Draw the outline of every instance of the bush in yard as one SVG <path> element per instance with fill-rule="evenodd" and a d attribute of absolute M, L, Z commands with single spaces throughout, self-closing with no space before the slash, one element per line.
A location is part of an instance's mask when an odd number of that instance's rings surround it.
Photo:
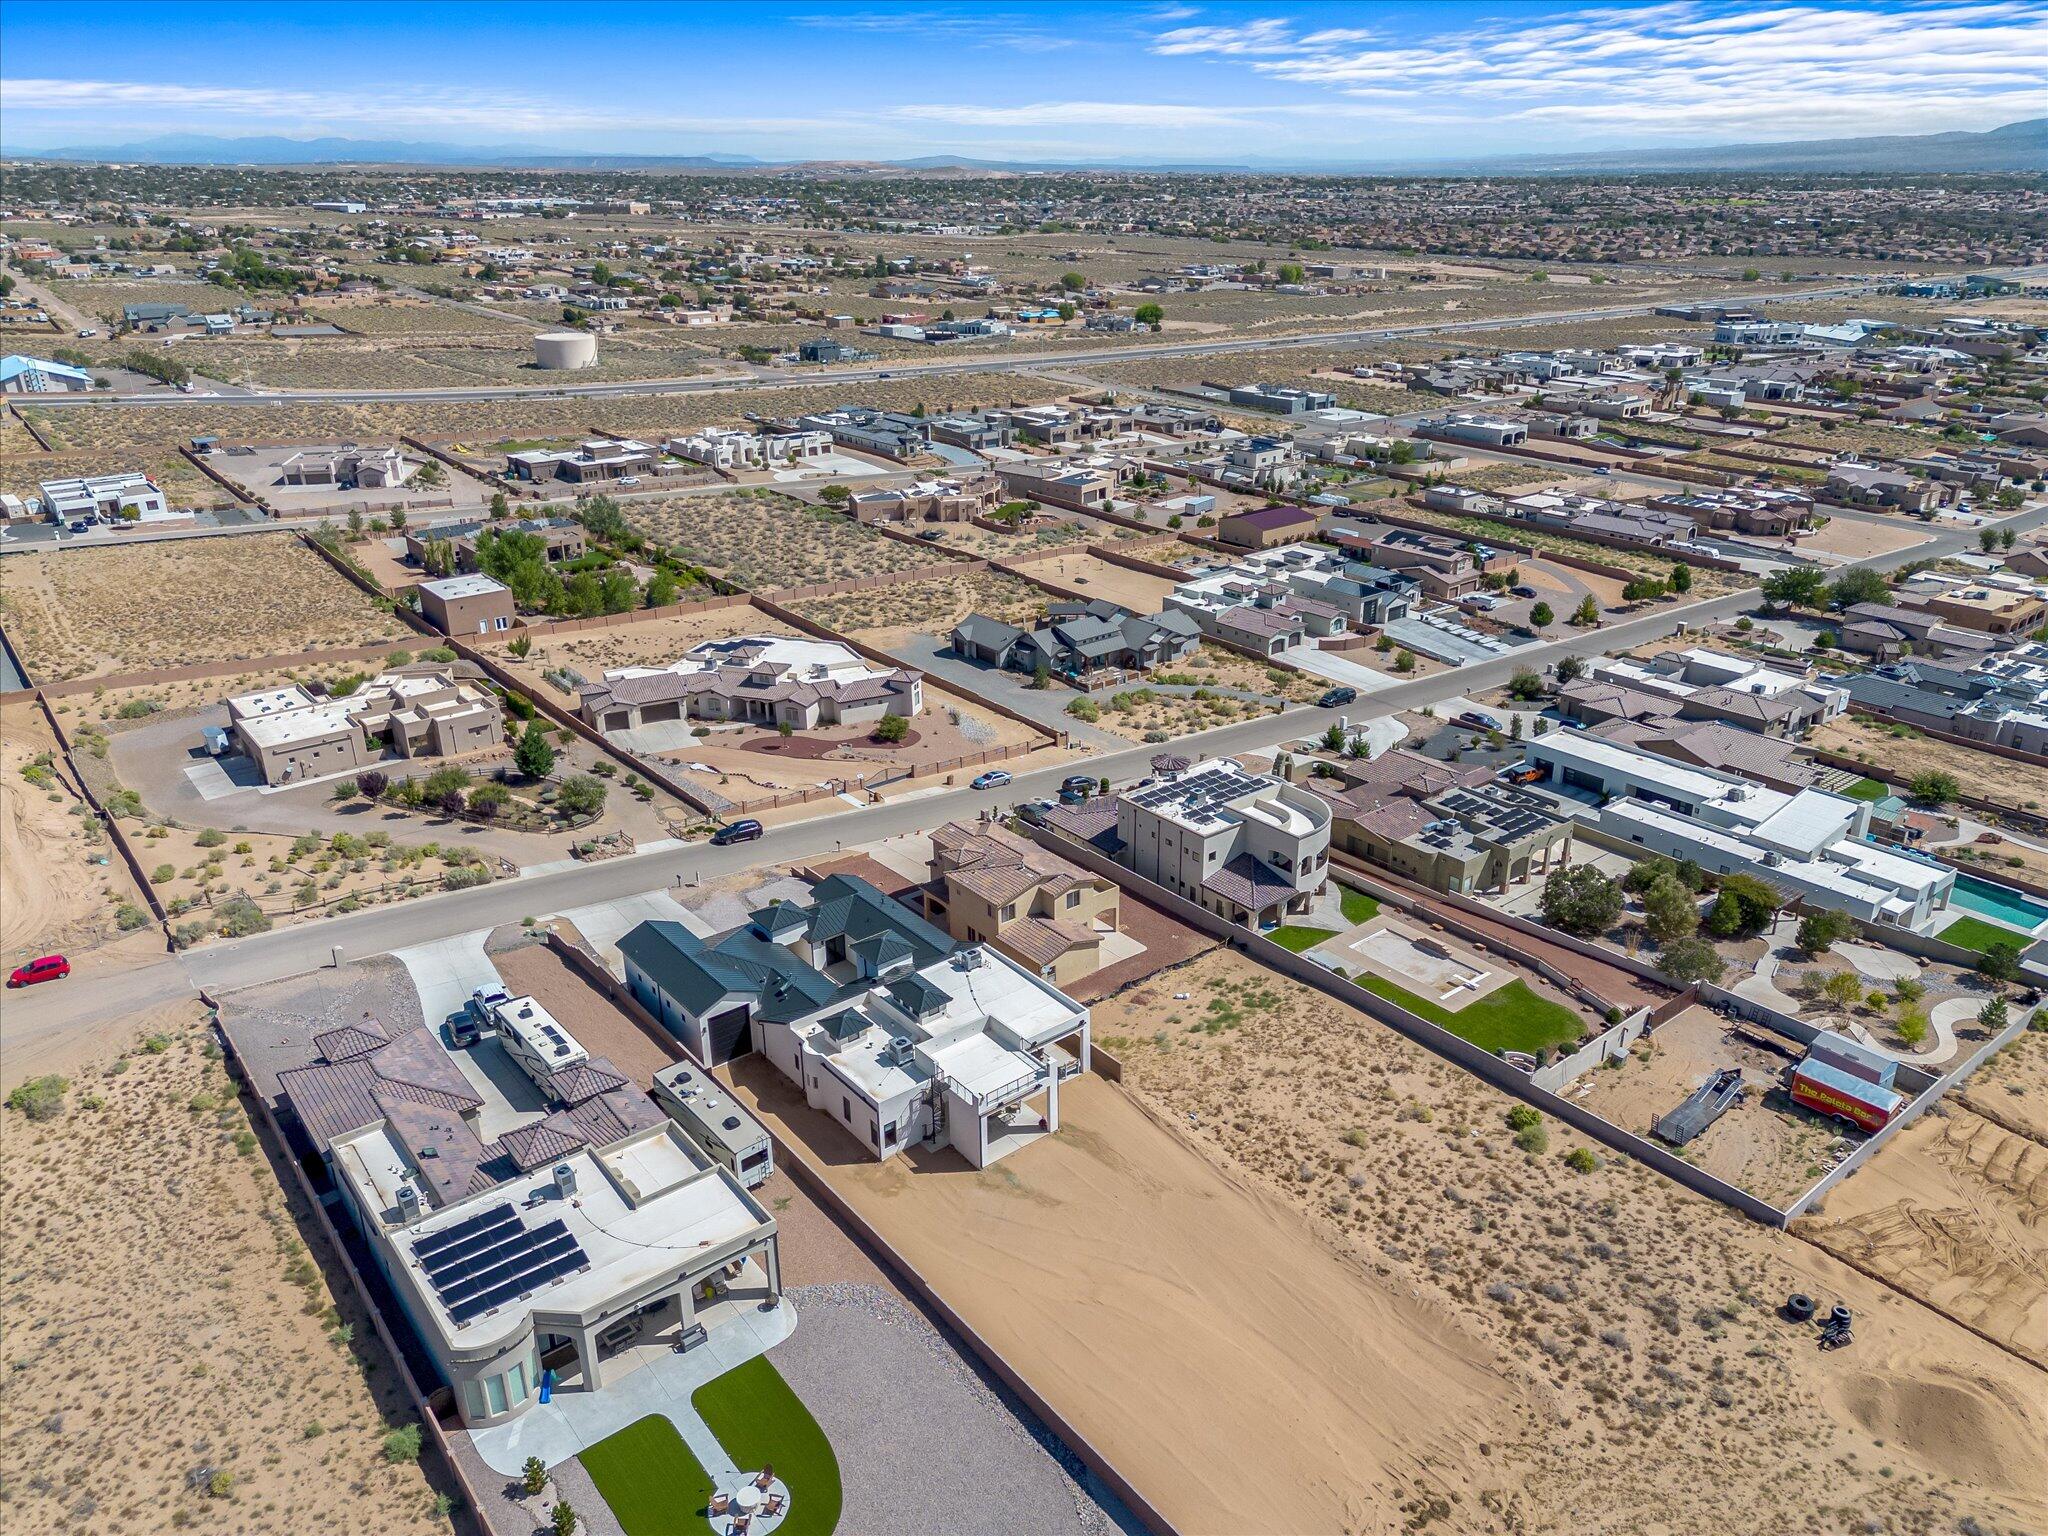
<path fill-rule="evenodd" d="M 1600 616 L 1599 607 L 1594 597 L 1588 593 L 1571 615 L 1570 623 L 1579 627 L 1585 627 L 1597 624 Z"/>
<path fill-rule="evenodd" d="M 1517 1148 L 1532 1156 L 1539 1155 L 1548 1149 L 1548 1129 L 1538 1122 L 1518 1130 L 1514 1138 Z"/>
<path fill-rule="evenodd" d="M 466 792 L 471 783 L 471 777 L 467 770 L 450 765 L 433 771 L 420 782 L 421 793 L 425 799 L 431 802 L 439 802 L 452 792 L 458 794 Z"/>
<path fill-rule="evenodd" d="M 357 791 L 364 796 L 373 800 L 381 798 L 389 785 L 389 778 L 384 772 L 371 770 L 358 775 L 354 781 Z"/>
<path fill-rule="evenodd" d="M 490 883 L 491 877 L 489 869 L 481 864 L 472 864 L 450 870 L 443 876 L 442 883 L 444 890 L 455 891 Z"/>
<path fill-rule="evenodd" d="M 562 782 L 556 796 L 556 804 L 565 813 L 576 816 L 589 815 L 593 816 L 602 812 L 607 798 L 606 786 L 597 778 L 586 775 L 575 775 Z"/>
<path fill-rule="evenodd" d="M 1893 1025 L 1901 1040 L 1910 1048 L 1917 1050 L 1926 1040 L 1931 1027 L 1927 1013 L 1918 1007 L 1907 1007 L 1900 1011 Z"/>
<path fill-rule="evenodd" d="M 1821 909 L 1810 913 L 1803 917 L 1797 930 L 1796 943 L 1800 951 L 1810 956 L 1819 956 L 1837 942 L 1851 937 L 1857 932 L 1855 923 L 1846 914 L 1829 909 Z"/>
<path fill-rule="evenodd" d="M 1555 869 L 1545 880 L 1540 901 L 1543 918 L 1550 925 L 1581 937 L 1601 932 L 1617 921 L 1625 904 L 1620 886 L 1589 863 Z"/>
<path fill-rule="evenodd" d="M 1682 939 L 1665 947 L 1659 955 L 1658 968 L 1677 982 L 1718 981 L 1725 971 L 1725 964 L 1712 945 L 1696 937 Z"/>
<path fill-rule="evenodd" d="M 1082 721 L 1092 723 L 1100 719 L 1100 708 L 1093 700 L 1083 697 L 1072 700 L 1066 707 L 1066 713 Z"/>
<path fill-rule="evenodd" d="M 1574 656 L 1567 656 L 1560 659 L 1555 666 L 1555 675 L 1560 686 L 1577 680 L 1585 675 L 1588 666 L 1582 657 Z"/>
<path fill-rule="evenodd" d="M 466 807 L 466 797 L 461 789 L 449 789 L 438 796 L 435 801 L 437 808 L 444 816 L 453 817 L 461 815 Z"/>
<path fill-rule="evenodd" d="M 240 937 L 269 930 L 272 922 L 253 899 L 238 894 L 221 904 L 217 911 L 217 921 L 222 932 L 231 937 Z"/>
<path fill-rule="evenodd" d="M 150 920 L 149 914 L 144 908 L 133 903 L 123 903 L 118 906 L 115 917 L 118 928 L 123 932 L 133 931 L 146 925 Z"/>
<path fill-rule="evenodd" d="M 556 752 L 538 721 L 529 723 L 515 745 L 514 754 L 515 765 L 523 775 L 533 779 L 544 778 L 553 771 L 556 760 Z"/>
<path fill-rule="evenodd" d="M 423 1433 L 421 1426 L 415 1423 L 402 1426 L 388 1432 L 383 1440 L 383 1454 L 386 1461 L 393 1464 L 416 1462 L 421 1452 Z"/>
<path fill-rule="evenodd" d="M 1396 672 L 1405 674 L 1414 672 L 1417 664 L 1415 655 L 1409 649 L 1403 648 L 1397 652 L 1393 665 Z"/>
<path fill-rule="evenodd" d="M 540 1494 L 547 1484 L 548 1476 L 544 1463 L 537 1457 L 529 1457 L 523 1465 L 521 1480 L 521 1485 L 525 1493 L 531 1496 Z"/>
<path fill-rule="evenodd" d="M 1595 1171 L 1599 1165 L 1599 1160 L 1589 1148 L 1579 1147 L 1566 1154 L 1564 1161 L 1567 1167 L 1578 1173 L 1585 1174 Z"/>
<path fill-rule="evenodd" d="M 884 743 L 897 743 L 904 740 L 909 730 L 907 717 L 899 714 L 886 714 L 877 721 L 871 733 L 873 740 Z"/>
<path fill-rule="evenodd" d="M 552 1536 L 574 1536 L 580 1525 L 580 1518 L 571 1506 L 565 1502 L 557 1502 L 550 1510 L 549 1519 Z"/>
<path fill-rule="evenodd" d="M 531 653 L 533 641 L 530 635 L 522 633 L 514 638 L 508 646 L 508 651 L 516 658 L 523 660 Z"/>
<path fill-rule="evenodd" d="M 68 1079 L 52 1073 L 25 1081 L 10 1092 L 5 1102 L 8 1108 L 18 1111 L 31 1121 L 46 1121 L 54 1118 L 63 1112 L 65 1094 L 69 1086 Z"/>
<path fill-rule="evenodd" d="M 1520 702 L 1529 702 L 1543 698 L 1544 684 L 1541 676 L 1534 669 L 1526 668 L 1516 668 L 1507 685 L 1507 691 L 1510 697 Z"/>
<path fill-rule="evenodd" d="M 1828 975 L 1821 984 L 1821 995 L 1836 1008 L 1843 1011 L 1853 1008 L 1862 998 L 1863 989 L 1860 981 L 1854 972 L 1839 972 Z"/>
<path fill-rule="evenodd" d="M 1692 936 L 1698 928 L 1699 915 L 1692 895 L 1674 878 L 1667 875 L 1655 882 L 1643 896 L 1646 919 L 1645 926 L 1651 938 L 1661 947 Z"/>
<path fill-rule="evenodd" d="M 494 817 L 503 807 L 510 797 L 503 786 L 488 782 L 473 789 L 468 794 L 467 808 L 471 813 L 486 817 Z"/>

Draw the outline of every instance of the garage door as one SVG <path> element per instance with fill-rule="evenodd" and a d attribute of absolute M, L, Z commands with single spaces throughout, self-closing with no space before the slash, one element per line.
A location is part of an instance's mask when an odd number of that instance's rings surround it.
<path fill-rule="evenodd" d="M 753 1048 L 749 1026 L 749 1009 L 743 1006 L 711 1017 L 707 1025 L 708 1044 L 710 1063 L 714 1065 L 725 1062 L 739 1055 L 750 1053 Z"/>
<path fill-rule="evenodd" d="M 682 701 L 673 701 L 665 703 L 649 704 L 642 709 L 641 716 L 643 724 L 679 721 L 682 717 Z"/>

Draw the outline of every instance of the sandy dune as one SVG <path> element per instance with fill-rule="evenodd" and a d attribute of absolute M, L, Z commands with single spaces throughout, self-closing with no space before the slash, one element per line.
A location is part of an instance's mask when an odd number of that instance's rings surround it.
<path fill-rule="evenodd" d="M 1062 1090 L 1063 1133 L 978 1174 L 952 1156 L 874 1163 L 756 1058 L 744 1058 L 736 1072 L 744 1093 L 825 1165 L 835 1183 L 985 1336 L 1189 1534 L 1400 1530 L 1402 1506 L 1469 1486 L 1479 1474 L 1477 1447 L 1521 1407 L 1480 1344 L 1321 1245 L 1280 1201 L 1232 1178 L 1112 1085 L 1084 1077 Z"/>

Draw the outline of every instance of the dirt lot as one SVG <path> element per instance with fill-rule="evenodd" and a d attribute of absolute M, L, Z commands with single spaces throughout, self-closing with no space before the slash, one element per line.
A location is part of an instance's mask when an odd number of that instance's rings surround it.
<path fill-rule="evenodd" d="M 2036 1029 L 2021 1034 L 1973 1076 L 1967 1084 L 1961 1101 L 1984 1117 L 2048 1145 L 2048 1030 Z"/>
<path fill-rule="evenodd" d="M 1697 1005 L 1663 1024 L 1617 1067 L 1590 1071 L 1569 1089 L 1568 1096 L 1622 1128 L 1647 1137 L 1656 1118 L 1679 1105 L 1712 1070 L 1734 1066 L 1744 1070 L 1746 1090 L 1743 1100 L 1684 1148 L 1681 1155 L 1704 1171 L 1731 1182 L 1778 1206 L 1789 1202 L 1818 1178 L 1838 1132 L 1790 1104 L 1780 1083 L 1786 1060 L 1740 1040 L 1712 1010 Z"/>
<path fill-rule="evenodd" d="M 328 567 L 317 554 L 286 534 L 259 535 L 9 557 L 0 567 L 0 615 L 31 677 L 41 682 L 282 655 L 313 649 L 367 645 L 410 635 L 410 631 Z"/>
<path fill-rule="evenodd" d="M 1340 1004 L 1219 950 L 1094 1006 L 1097 1035 L 1124 1056 L 1128 1085 L 1161 1122 L 1181 1127 L 1230 1180 L 1290 1207 L 1309 1229 L 1432 1316 L 1431 1333 L 1492 1352 L 1500 1380 L 1482 1404 L 1512 1421 L 1489 1435 L 1481 1475 L 1451 1484 L 1462 1500 L 1429 1530 L 1785 1533 L 1785 1508 L 1811 1509 L 1814 1469 L 1826 1466 L 1826 1507 L 1878 1521 L 1882 1530 L 1935 1531 L 1966 1514 L 1991 1524 L 2038 1524 L 2048 1512 L 2048 1473 L 2028 1450 L 2048 1432 L 2037 1372 L 1800 1242 L 1765 1230 L 1601 1150 L 1583 1174 L 1563 1161 L 1580 1140 L 1551 1123 L 1542 1152 L 1518 1150 L 1505 1118 L 1512 1101 Z M 1793 1289 L 1850 1303 L 1858 1314 L 1856 1349 L 1825 1355 L 1773 1310 Z M 1824 1515 L 1813 1530 L 1866 1529 Z"/>
<path fill-rule="evenodd" d="M 1477 1447 L 1510 1434 L 1522 1394 L 1504 1391 L 1489 1353 L 1445 1327 L 1440 1315 L 1322 1248 L 1281 1201 L 1216 1169 L 1169 1123 L 1152 1117 L 1116 1088 L 1089 1077 L 1062 1089 L 1063 1131 L 980 1173 L 957 1159 L 912 1153 L 880 1165 L 756 1057 L 735 1064 L 741 1095 L 820 1164 L 839 1190 L 1008 1358 L 1181 1528 L 1191 1532 L 1393 1530 L 1404 1501 L 1496 1483 Z"/>
<path fill-rule="evenodd" d="M 907 582 L 829 598 L 800 600 L 792 606 L 809 620 L 887 650 L 914 635 L 944 635 L 972 611 L 1016 625 L 1027 625 L 1045 612 L 1052 596 L 1028 582 L 992 568 Z"/>
<path fill-rule="evenodd" d="M 1169 580 L 1123 567 L 1081 550 L 1032 563 L 1031 573 L 1054 584 L 1084 589 L 1087 598 L 1101 598 L 1121 605 L 1136 614 L 1149 615 L 1158 612 L 1174 585 Z"/>
<path fill-rule="evenodd" d="M 1795 545 L 1801 552 L 1832 554 L 1849 561 L 1916 547 L 1930 541 L 1932 534 L 1915 525 L 1889 527 L 1837 516 L 1831 519 L 1827 526 L 1799 539 Z"/>
<path fill-rule="evenodd" d="M 998 559 L 1026 554 L 1035 550 L 1104 539 L 1129 532 L 1112 526 L 1066 519 L 1039 517 L 1030 520 L 1030 525 L 1014 532 L 1001 532 L 967 523 L 937 524 L 945 548 L 988 559 Z"/>
<path fill-rule="evenodd" d="M 162 940 L 123 862 L 113 850 L 96 817 L 86 811 L 76 783 L 39 711 L 27 703 L 0 709 L 0 963 L 9 969 L 21 960 L 53 952 L 64 953 L 77 969 L 122 958 L 133 960 L 162 952 Z"/>
<path fill-rule="evenodd" d="M 810 583 L 915 569 L 943 562 L 947 558 L 882 536 L 842 515 L 763 491 L 629 504 L 626 515 L 635 528 L 673 550 L 679 557 L 754 590 L 767 591 Z"/>
<path fill-rule="evenodd" d="M 1921 772 L 1938 771 L 1953 775 L 1964 794 L 1990 802 L 2036 809 L 2048 798 L 2048 789 L 2038 768 L 1968 748 L 1932 740 L 1906 728 L 1844 716 L 1815 729 L 1809 737 L 1808 745 L 1855 759 L 1872 766 L 1879 778 L 1902 787 Z"/>
<path fill-rule="evenodd" d="M 2012 1132 L 1962 1106 L 1931 1110 L 1878 1152 L 1863 1169 L 1827 1196 L 1822 1213 L 1797 1224 L 1799 1234 L 2048 1368 L 2048 1144 Z"/>
<path fill-rule="evenodd" d="M 384 1433 L 412 1420 L 366 1317 L 328 1288 L 332 1256 L 305 1250 L 312 1217 L 285 1196 L 209 1043 L 197 1005 L 184 1003 L 134 1021 L 130 1054 L 65 1063 L 72 1082 L 62 1115 L 38 1124 L 10 1110 L 0 1194 L 19 1242 L 0 1289 L 11 1399 L 0 1435 L 10 1532 L 90 1531 L 132 1536 L 183 1528 L 262 1534 L 351 1528 L 402 1534 L 449 1530 L 420 1465 L 386 1460 Z"/>

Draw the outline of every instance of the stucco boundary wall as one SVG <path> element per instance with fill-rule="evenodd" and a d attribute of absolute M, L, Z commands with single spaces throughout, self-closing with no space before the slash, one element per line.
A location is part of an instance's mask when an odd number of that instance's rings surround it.
<path fill-rule="evenodd" d="M 53 543 L 0 542 L 0 558 L 99 550 L 137 545 L 232 537 L 250 537 L 268 534 L 297 536 L 300 531 L 272 519 L 224 526 L 163 528 L 145 531 L 143 525 L 124 525 L 120 532 L 104 536 L 84 536 Z"/>
<path fill-rule="evenodd" d="M 303 545 L 312 551 L 352 585 L 379 605 L 388 609 L 404 624 L 418 634 L 437 640 L 442 637 L 439 632 L 406 603 L 395 600 L 349 559 L 335 551 L 310 533 L 300 530 L 297 535 Z"/>
<path fill-rule="evenodd" d="M 1031 833 L 1043 846 L 1098 874 L 1263 965 L 1371 1017 L 1504 1092 L 1543 1111 L 1620 1154 L 1632 1158 L 1677 1183 L 1768 1226 L 1783 1227 L 1785 1213 L 1738 1186 L 1705 1173 L 1662 1148 L 1535 1084 L 1530 1076 L 1492 1054 L 1255 933 L 1230 922 L 1119 865 L 1089 845 L 1041 827 Z"/>
<path fill-rule="evenodd" d="M 1112 1488 L 1154 1536 L 1178 1536 L 1166 1518 L 1012 1366 L 953 1309 L 913 1265 L 841 1195 L 801 1151 L 767 1126 L 778 1166 L 797 1182 L 890 1271 L 893 1277 L 974 1352 L 984 1367 L 1014 1393 L 1088 1468 Z M 697 1061 L 674 1035 L 659 1025 L 623 984 L 585 949 L 550 931 L 546 946 L 625 1014 L 672 1060 L 689 1062 L 710 1073 L 732 1091 L 729 1073 Z M 1121 1082 L 1121 1064 L 1113 1061 L 1097 1074 L 1112 1082 Z"/>
<path fill-rule="evenodd" d="M 490 1505 L 469 1477 L 453 1447 L 434 1403 L 423 1393 L 374 1298 L 333 1221 L 268 1104 L 246 1073 L 231 1036 L 218 1025 L 218 1003 L 202 991 L 199 1000 L 216 1015 L 213 1032 L 222 1045 L 224 1062 L 236 1080 L 242 1097 L 252 1104 L 280 1164 L 290 1167 L 299 1191 L 317 1221 L 319 1229 L 366 1312 L 427 1435 L 455 1486 L 460 1490 L 468 1513 L 487 1536 L 529 1536 L 528 1529 L 508 1530 L 491 1522 Z"/>
<path fill-rule="evenodd" d="M 123 860 L 164 936 L 167 949 L 173 949 L 168 913 L 158 897 L 137 852 L 120 826 L 117 818 L 110 814 L 95 793 L 88 779 L 77 767 L 74 745 L 42 690 L 35 690 L 32 694 L 64 756 L 66 767 L 84 802 L 94 812 L 112 844 Z"/>
<path fill-rule="evenodd" d="M 206 456 L 199 454 L 185 444 L 179 444 L 177 452 L 205 477 L 223 489 L 236 503 L 258 508 L 271 517 L 278 516 L 276 509 L 267 502 L 234 482 L 207 462 Z"/>
<path fill-rule="evenodd" d="M 1856 703 L 1852 699 L 1848 712 L 1853 716 L 1884 724 L 1904 724 L 1928 739 L 1981 752 L 2037 767 L 2048 768 L 2048 757 L 2000 744 L 1985 742 L 1905 721 L 1894 716 Z"/>
<path fill-rule="evenodd" d="M 1535 459 L 1590 474 L 1597 466 L 1594 462 L 1574 457 L 1560 451 L 1536 447 L 1527 441 L 1508 448 L 1481 443 L 1471 443 L 1418 428 L 1413 435 L 1420 440 L 1444 445 L 1453 449 L 1468 448 L 1512 458 Z M 1618 445 L 1603 444 L 1599 451 L 1616 453 L 1638 464 L 1646 459 L 1659 461 L 1660 465 L 1679 470 L 1665 477 L 1717 487 L 1733 486 L 1738 477 L 1734 474 L 1694 465 L 1669 463 L 1675 457 Z"/>
<path fill-rule="evenodd" d="M 7 406 L 8 413 L 21 424 L 44 453 L 55 453 L 55 449 L 29 416 L 22 411 L 16 403 L 10 401 Z"/>
<path fill-rule="evenodd" d="M 1691 987 L 1653 1008 L 1643 1008 L 1587 1042 L 1571 1055 L 1531 1074 L 1530 1081 L 1539 1088 L 1558 1093 L 1589 1071 L 1611 1060 L 1625 1057 L 1636 1040 L 1696 1002 L 1697 992 Z"/>

